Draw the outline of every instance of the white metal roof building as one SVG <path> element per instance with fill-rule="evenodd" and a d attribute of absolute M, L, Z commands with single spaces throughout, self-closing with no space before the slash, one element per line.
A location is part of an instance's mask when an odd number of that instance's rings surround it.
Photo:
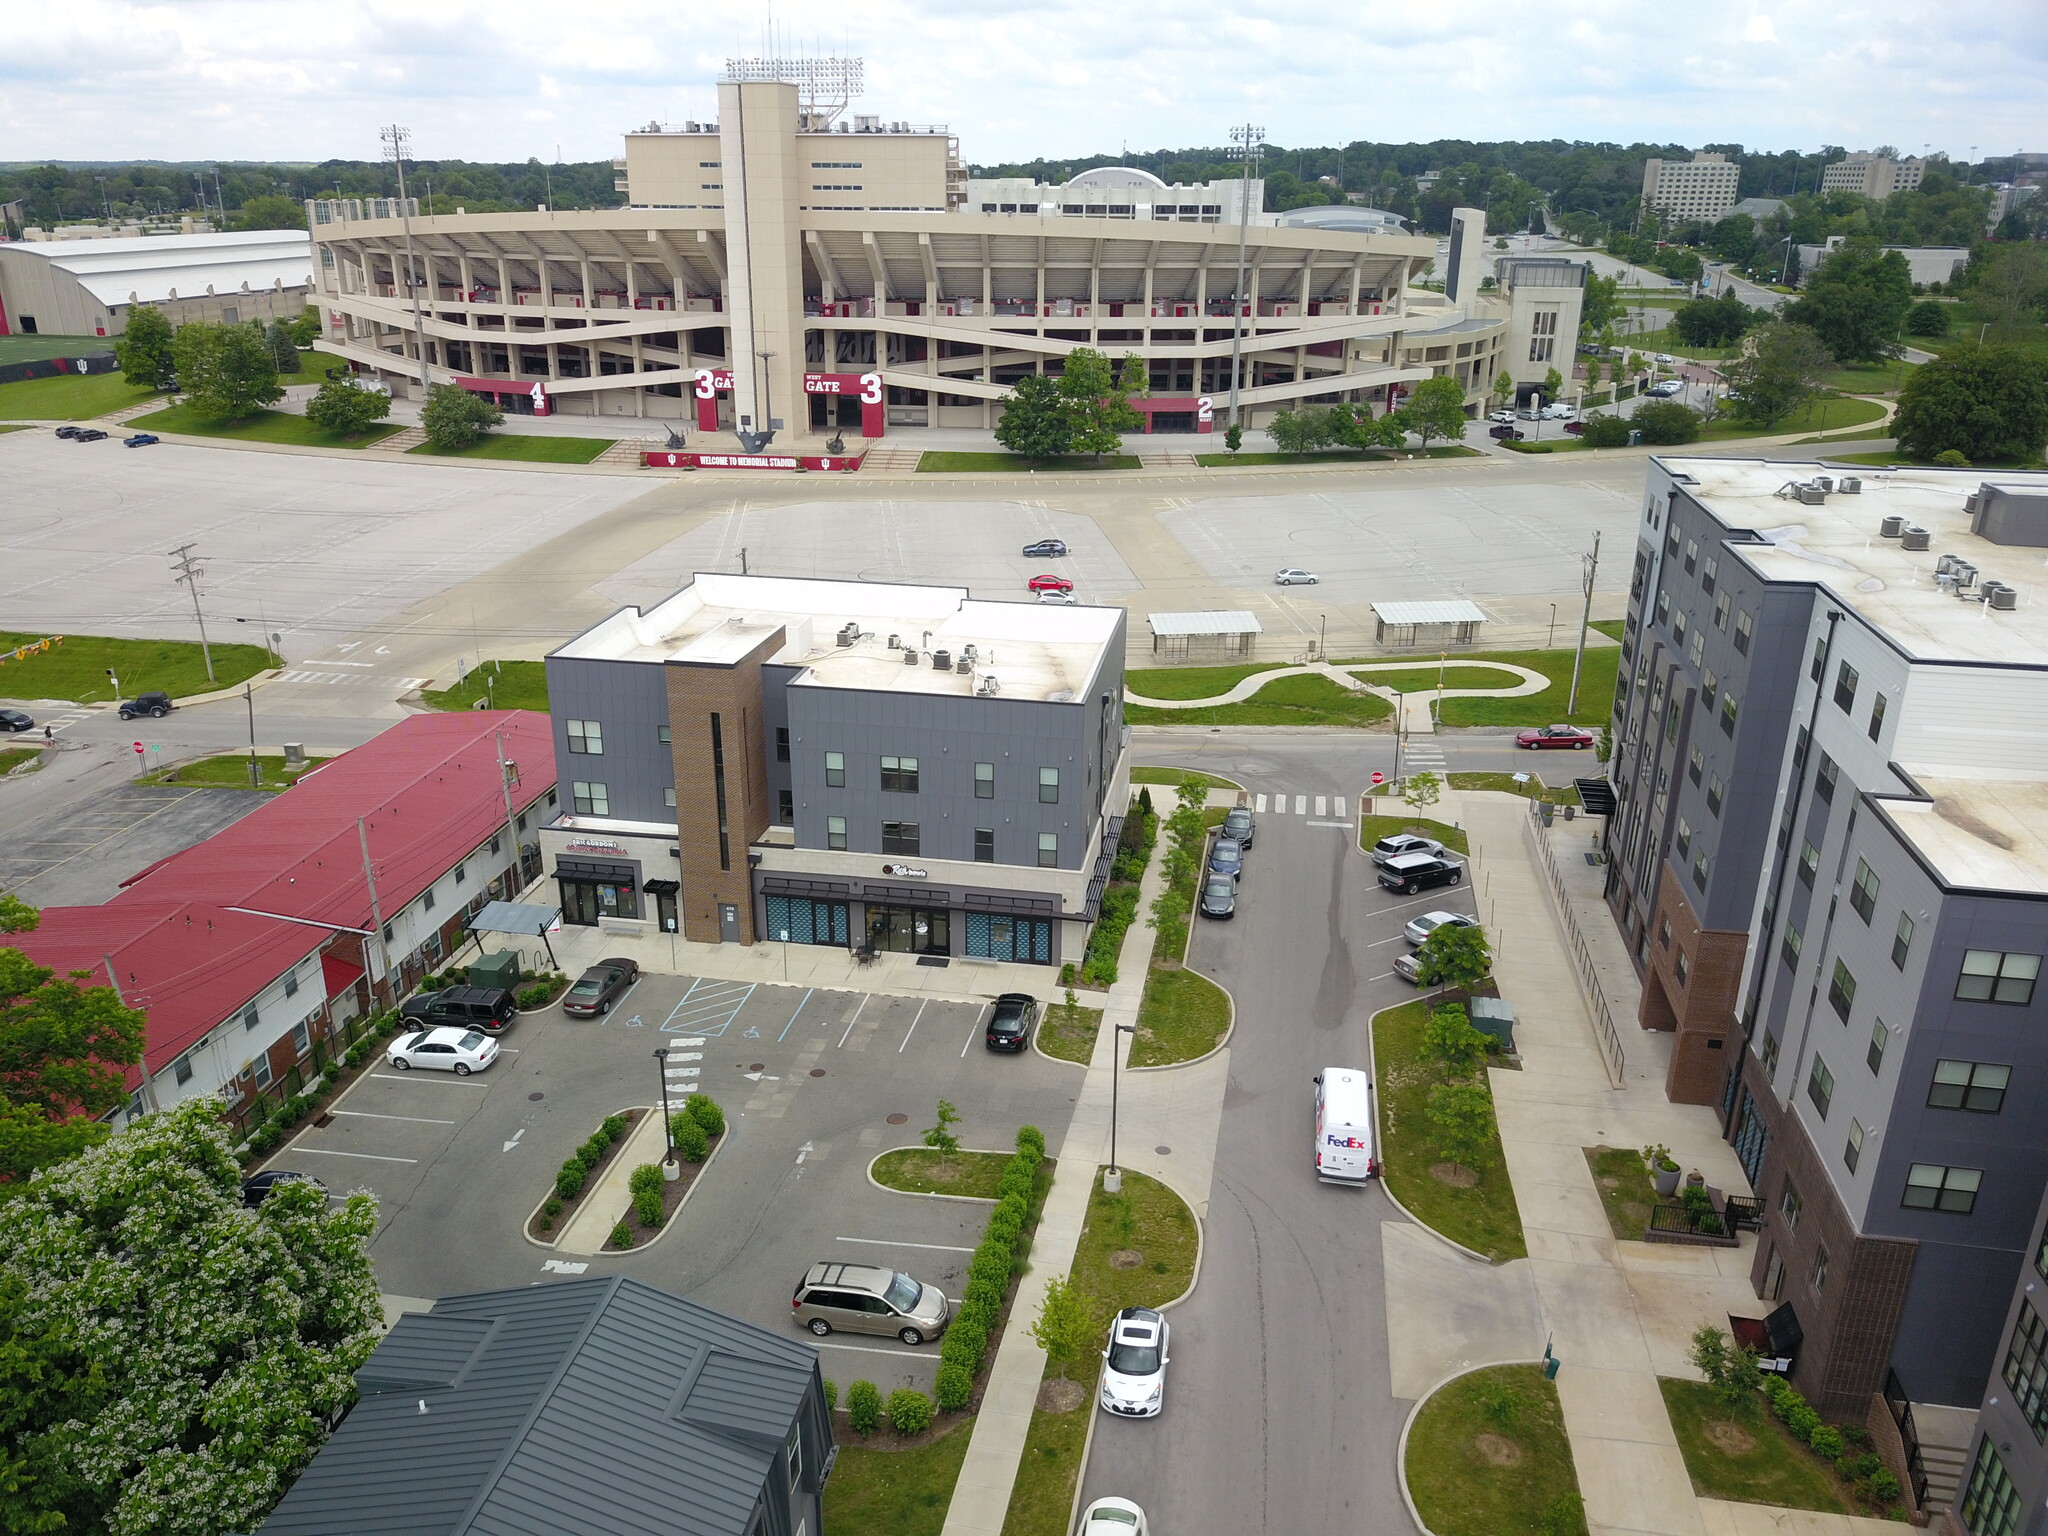
<path fill-rule="evenodd" d="M 61 242 L 0 244 L 0 334 L 115 335 L 124 330 L 128 311 L 135 303 L 166 307 L 174 324 L 196 319 L 229 321 L 298 316 L 312 287 L 313 257 L 310 236 L 301 230 L 271 230 Z"/>
<path fill-rule="evenodd" d="M 1247 610 L 1216 610 L 1212 611 L 1157 612 L 1147 616 L 1153 635 L 1153 653 L 1171 659 L 1184 659 L 1191 656 L 1248 656 L 1254 639 L 1263 629 L 1256 615 Z"/>
<path fill-rule="evenodd" d="M 1489 617 L 1478 605 L 1466 600 L 1428 600 L 1396 602 L 1374 602 L 1370 605 L 1376 620 L 1376 641 L 1381 644 L 1402 645 L 1433 643 L 1469 643 L 1476 638 L 1478 627 Z"/>

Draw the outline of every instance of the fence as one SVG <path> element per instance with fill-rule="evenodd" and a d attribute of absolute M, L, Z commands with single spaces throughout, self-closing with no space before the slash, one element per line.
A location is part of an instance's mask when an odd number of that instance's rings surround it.
<path fill-rule="evenodd" d="M 1593 1020 L 1595 1037 L 1612 1087 L 1619 1089 L 1624 1084 L 1625 1058 L 1621 1040 L 1599 981 L 1592 955 L 1572 909 L 1569 894 L 1549 844 L 1540 826 L 1541 803 L 1532 800 L 1525 828 L 1547 876 L 1554 899 L 1555 910 L 1573 958 L 1580 989 Z"/>
<path fill-rule="evenodd" d="M 1883 1391 L 1883 1399 L 1897 1429 L 1901 1440 L 1916 1507 L 1924 1508 L 1928 1494 L 1928 1483 L 1911 1402 L 1894 1370 L 1888 1369 Z"/>

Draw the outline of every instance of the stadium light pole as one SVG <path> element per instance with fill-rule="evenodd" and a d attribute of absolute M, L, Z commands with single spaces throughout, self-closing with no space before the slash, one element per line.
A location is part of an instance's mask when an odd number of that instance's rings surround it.
<path fill-rule="evenodd" d="M 1233 147 L 1229 154 L 1241 161 L 1238 251 L 1235 288 L 1233 296 L 1233 345 L 1227 427 L 1239 425 L 1242 364 L 1243 316 L 1249 210 L 1249 186 L 1264 146 L 1263 127 L 1248 124 L 1230 131 Z"/>
<path fill-rule="evenodd" d="M 392 123 L 379 131 L 396 167 L 401 215 L 403 221 L 406 264 L 406 284 L 411 298 L 418 352 L 422 405 L 431 383 L 428 355 L 428 339 L 425 331 L 415 264 L 410 205 L 407 195 L 403 162 L 410 143 L 410 130 Z"/>

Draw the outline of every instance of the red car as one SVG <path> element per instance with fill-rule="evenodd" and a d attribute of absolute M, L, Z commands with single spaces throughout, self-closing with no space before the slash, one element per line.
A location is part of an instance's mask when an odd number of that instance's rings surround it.
<path fill-rule="evenodd" d="M 1594 733 L 1573 726 L 1559 724 L 1520 732 L 1516 737 L 1517 746 L 1530 749 L 1553 748 L 1585 749 L 1594 745 Z"/>
<path fill-rule="evenodd" d="M 1041 574 L 1030 578 L 1027 584 L 1029 590 L 1036 594 L 1049 591 L 1070 592 L 1074 585 L 1071 580 L 1055 574 Z"/>

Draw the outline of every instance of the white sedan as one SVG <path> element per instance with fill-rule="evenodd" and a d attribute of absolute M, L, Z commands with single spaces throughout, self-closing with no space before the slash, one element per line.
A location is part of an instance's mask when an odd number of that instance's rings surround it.
<path fill-rule="evenodd" d="M 450 1071 L 461 1077 L 485 1069 L 497 1059 L 500 1049 L 498 1041 L 479 1031 L 458 1026 L 441 1026 L 403 1035 L 393 1042 L 386 1057 L 390 1065 L 398 1070 L 408 1070 L 414 1067 Z"/>
<path fill-rule="evenodd" d="M 1433 930 L 1440 926 L 1477 927 L 1479 923 L 1477 917 L 1440 910 L 1425 913 L 1410 921 L 1404 929 L 1404 936 L 1409 944 L 1420 946 Z"/>
<path fill-rule="evenodd" d="M 1142 1508 L 1130 1500 L 1112 1496 L 1095 1500 L 1084 1510 L 1075 1536 L 1148 1536 L 1149 1528 Z"/>
<path fill-rule="evenodd" d="M 1286 586 L 1301 584 L 1318 584 L 1319 578 L 1316 574 L 1297 568 L 1284 568 L 1277 572 L 1275 578 L 1276 584 Z"/>

